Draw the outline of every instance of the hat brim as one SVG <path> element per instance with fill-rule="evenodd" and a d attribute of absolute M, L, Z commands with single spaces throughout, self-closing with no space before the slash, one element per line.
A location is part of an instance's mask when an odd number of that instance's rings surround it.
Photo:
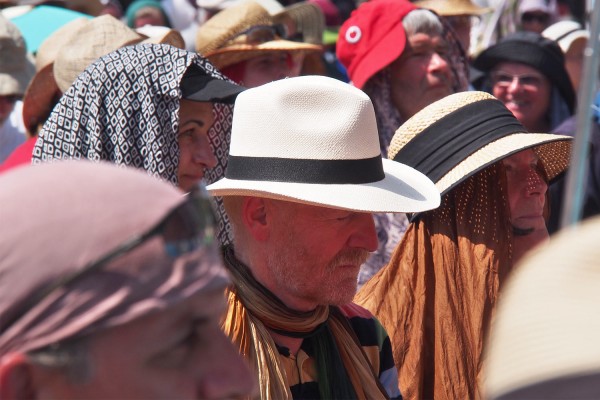
<path fill-rule="evenodd" d="M 253 196 L 271 198 L 312 205 L 363 212 L 417 212 L 426 211 L 438 207 L 440 203 L 440 194 L 431 181 L 425 175 L 410 167 L 387 159 L 382 159 L 386 178 L 377 182 L 362 184 L 317 184 L 265 181 L 239 180 L 224 178 L 208 186 L 207 190 L 214 196 Z"/>
<path fill-rule="evenodd" d="M 572 138 L 568 136 L 539 133 L 528 133 L 524 132 L 505 136 L 488 144 L 467 157 L 435 183 L 442 196 L 447 193 L 465 180 L 493 164 L 511 155 L 533 147 L 544 166 L 548 179 L 551 180 L 567 169 L 569 164 L 572 144 Z"/>
<path fill-rule="evenodd" d="M 31 134 L 35 134 L 35 129 L 38 124 L 43 124 L 50 113 L 54 106 L 53 102 L 53 98 L 61 93 L 53 77 L 53 64 L 51 63 L 37 72 L 29 84 L 25 93 L 23 100 L 23 120 L 26 128 Z"/>
<path fill-rule="evenodd" d="M 193 78 L 193 80 L 189 82 L 190 86 L 189 91 L 183 94 L 184 99 L 202 102 L 216 102 L 220 103 L 233 104 L 238 94 L 247 89 L 246 88 L 237 84 L 208 76 L 198 76 Z"/>
<path fill-rule="evenodd" d="M 478 7 L 469 1 L 458 4 L 445 0 L 442 1 L 438 0 L 420 0 L 413 3 L 419 7 L 435 11 L 438 15 L 443 16 L 475 15 L 481 15 L 492 11 L 492 8 L 482 7 Z"/>
<path fill-rule="evenodd" d="M 213 65 L 220 69 L 259 56 L 275 52 L 307 53 L 320 52 L 323 50 L 322 46 L 312 44 L 296 42 L 285 40 L 277 40 L 255 45 L 239 44 L 226 47 L 203 55 L 210 60 Z"/>

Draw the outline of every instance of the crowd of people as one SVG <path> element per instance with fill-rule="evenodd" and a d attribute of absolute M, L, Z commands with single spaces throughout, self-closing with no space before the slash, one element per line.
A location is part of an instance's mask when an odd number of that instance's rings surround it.
<path fill-rule="evenodd" d="M 579 88 L 599 82 L 586 82 L 581 72 L 586 49 L 599 50 L 578 4 L 564 0 L 477 1 L 473 0 L 285 0 L 0 0 L 0 399 L 176 398 L 339 399 L 459 399 L 600 398 L 600 383 L 595 309 L 600 306 L 594 241 L 600 226 L 594 216 L 600 212 L 600 122 L 594 119 L 585 160 L 572 160 Z M 568 168 L 576 161 L 587 165 L 581 199 L 585 227 L 559 230 Z"/>

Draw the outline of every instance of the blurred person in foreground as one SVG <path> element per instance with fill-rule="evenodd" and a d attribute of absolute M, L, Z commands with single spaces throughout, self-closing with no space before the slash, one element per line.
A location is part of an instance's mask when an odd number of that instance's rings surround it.
<path fill-rule="evenodd" d="M 472 91 L 454 94 L 432 104 L 416 114 L 398 129 L 390 146 L 389 158 L 411 166 L 424 173 L 435 182 L 442 195 L 442 204 L 438 209 L 414 215 L 411 224 L 388 265 L 363 286 L 354 301 L 371 311 L 389 332 L 403 395 L 408 399 L 482 399 L 480 379 L 486 336 L 502 286 L 523 254 L 548 239 L 545 221 L 547 217 L 546 191 L 549 182 L 563 172 L 570 161 L 571 137 L 540 133 L 529 133 L 500 101 L 487 93 Z"/>
<path fill-rule="evenodd" d="M 438 16 L 429 10 L 419 8 L 406 0 L 374 0 L 362 4 L 341 27 L 336 49 L 339 60 L 346 67 L 351 83 L 368 94 L 373 103 L 377 119 L 381 155 L 387 157 L 388 147 L 395 130 L 405 121 L 425 106 L 450 94 L 467 89 L 467 60 L 456 37 Z M 376 214 L 375 219 L 379 245 L 377 251 L 372 254 L 361 269 L 358 280 L 361 285 L 386 264 L 408 226 L 408 220 L 404 214 Z"/>
<path fill-rule="evenodd" d="M 352 303 L 359 267 L 377 245 L 372 212 L 405 212 L 430 209 L 438 206 L 439 194 L 430 180 L 412 168 L 381 158 L 374 111 L 368 96 L 361 91 L 336 79 L 322 76 L 305 76 L 276 81 L 241 93 L 236 100 L 229 162 L 225 177 L 206 188 L 214 195 L 222 196 L 234 230 L 234 244 L 223 249 L 225 262 L 232 275 L 234 285 L 229 289 L 225 331 L 249 361 L 260 383 L 260 394 L 263 399 L 310 398 L 335 399 L 366 399 L 401 398 L 388 335 L 368 311 Z"/>
<path fill-rule="evenodd" d="M 549 243 L 524 258 L 505 288 L 491 329 L 485 364 L 485 390 L 489 400 L 529 399 L 600 399 L 600 320 L 597 316 L 600 305 L 600 248 L 597 243 L 600 232 L 600 218 L 596 217 L 560 232 L 551 238 Z"/>
<path fill-rule="evenodd" d="M 210 206 L 207 199 L 196 193 L 184 196 L 173 186 L 156 180 L 139 171 L 110 165 L 71 161 L 47 165 L 16 168 L 0 177 L 0 236 L 0 322 L 0 398 L 5 399 L 210 399 L 250 395 L 254 384 L 248 369 L 220 328 L 220 317 L 225 306 L 223 291 L 229 281 L 218 252 Z"/>

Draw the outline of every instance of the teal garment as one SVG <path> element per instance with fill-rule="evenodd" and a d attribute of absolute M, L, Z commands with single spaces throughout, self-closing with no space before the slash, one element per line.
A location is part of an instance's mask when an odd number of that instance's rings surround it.
<path fill-rule="evenodd" d="M 136 13 L 141 9 L 146 7 L 150 7 L 155 8 L 159 10 L 166 21 L 167 27 L 171 28 L 171 24 L 162 6 L 160 1 L 156 0 L 134 0 L 128 7 L 125 15 L 127 22 L 127 24 L 130 28 L 134 28 L 134 22 Z"/>

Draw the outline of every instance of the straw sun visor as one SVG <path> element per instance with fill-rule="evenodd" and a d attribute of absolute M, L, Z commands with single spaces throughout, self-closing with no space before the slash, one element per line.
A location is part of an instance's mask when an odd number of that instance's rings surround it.
<path fill-rule="evenodd" d="M 530 148 L 537 154 L 550 181 L 566 170 L 569 164 L 572 144 L 572 138 L 568 136 L 542 133 L 528 133 L 524 130 L 507 134 L 488 143 L 470 152 L 459 151 L 455 154 L 447 154 L 448 158 L 454 157 L 458 162 L 440 177 L 433 177 L 429 171 L 425 172 L 435 183 L 439 191 L 443 195 L 471 176 L 491 165 L 517 152 Z M 422 132 L 433 124 L 452 118 L 453 113 L 469 105 L 484 101 L 492 100 L 501 104 L 497 99 L 488 93 L 472 91 L 457 93 L 449 96 L 434 103 L 420 111 L 407 121 L 397 130 L 391 142 L 388 153 L 389 159 L 398 159 L 401 163 L 404 159 L 401 151 Z M 420 157 L 426 158 L 427 154 L 419 154 Z"/>

